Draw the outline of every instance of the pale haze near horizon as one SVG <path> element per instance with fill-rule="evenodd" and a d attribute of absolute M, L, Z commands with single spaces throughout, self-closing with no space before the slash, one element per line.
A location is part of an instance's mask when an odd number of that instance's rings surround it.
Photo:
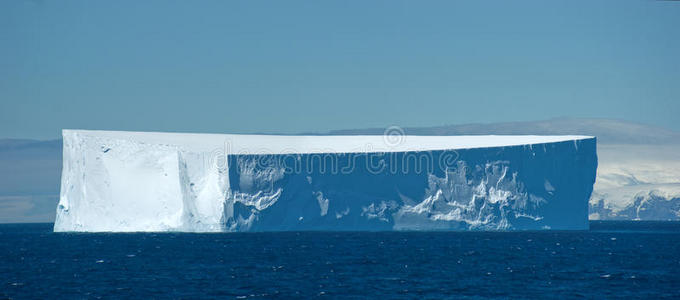
<path fill-rule="evenodd" d="M 248 133 L 293 133 L 352 128 L 399 126 L 431 126 L 466 123 L 539 120 L 557 117 L 597 117 L 622 119 L 680 130 L 680 85 L 680 3 L 660 1 L 602 1 L 554 2 L 532 1 L 495 2 L 421 2 L 375 1 L 326 2 L 298 1 L 289 2 L 207 1 L 197 2 L 2 1 L 0 11 L 0 138 L 58 139 L 63 128 L 151 131 Z"/>

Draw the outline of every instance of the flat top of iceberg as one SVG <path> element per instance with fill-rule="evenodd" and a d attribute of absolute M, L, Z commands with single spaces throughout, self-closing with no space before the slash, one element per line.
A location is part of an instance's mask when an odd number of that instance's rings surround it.
<path fill-rule="evenodd" d="M 594 138 L 590 136 L 566 135 L 554 136 L 520 135 L 478 135 L 444 136 L 384 135 L 317 135 L 313 136 L 297 135 L 258 135 L 236 134 L 173 133 L 157 132 L 108 131 L 90 130 L 75 130 L 63 129 L 63 138 L 71 138 L 76 136 L 130 141 L 148 144 L 158 144 L 174 146 L 184 149 L 198 151 L 212 151 L 216 149 L 225 149 L 227 154 L 276 154 L 309 153 L 347 153 L 423 151 L 479 148 L 528 145 L 580 140 Z"/>

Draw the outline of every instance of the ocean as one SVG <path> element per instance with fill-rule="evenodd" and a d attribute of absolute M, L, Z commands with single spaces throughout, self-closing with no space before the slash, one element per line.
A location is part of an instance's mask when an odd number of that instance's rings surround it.
<path fill-rule="evenodd" d="M 255 298 L 374 298 L 396 299 L 429 298 L 680 298 L 680 222 L 614 222 L 592 221 L 590 231 L 449 232 L 281 232 L 204 234 L 180 233 L 52 233 L 52 224 L 0 224 L 0 298 L 18 299 L 147 298 L 195 299 L 200 298 L 248 299 Z"/>

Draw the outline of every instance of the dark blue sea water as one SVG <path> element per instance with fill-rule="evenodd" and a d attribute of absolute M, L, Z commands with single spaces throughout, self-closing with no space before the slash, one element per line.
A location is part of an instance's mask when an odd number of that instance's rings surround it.
<path fill-rule="evenodd" d="M 680 222 L 592 222 L 590 231 L 557 232 L 553 231 L 531 232 L 313 232 L 202 234 L 172 233 L 96 234 L 68 234 L 52 233 L 52 224 L 0 224 L 0 298 L 192 298 L 371 297 L 398 298 L 514 298 L 541 297 L 545 298 L 680 297 Z"/>

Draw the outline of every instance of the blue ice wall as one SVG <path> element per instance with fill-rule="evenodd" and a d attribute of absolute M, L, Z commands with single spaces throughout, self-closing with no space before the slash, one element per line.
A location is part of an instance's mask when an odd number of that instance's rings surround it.
<path fill-rule="evenodd" d="M 546 229 L 573 230 L 588 229 L 588 203 L 595 179 L 597 166 L 596 139 L 592 138 L 572 141 L 531 145 L 436 151 L 375 153 L 246 155 L 231 155 L 227 157 L 230 188 L 228 193 L 224 211 L 224 228 L 229 231 L 347 230 L 523 230 Z"/>

